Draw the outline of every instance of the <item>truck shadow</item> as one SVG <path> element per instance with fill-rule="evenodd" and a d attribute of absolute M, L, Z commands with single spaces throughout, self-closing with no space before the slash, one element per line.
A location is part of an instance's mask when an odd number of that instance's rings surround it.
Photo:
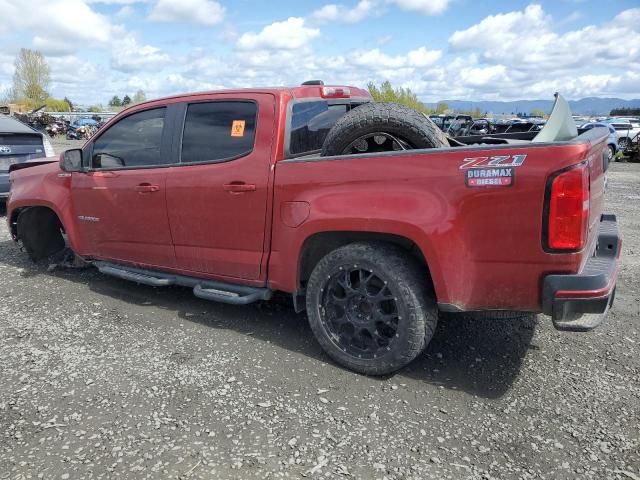
<path fill-rule="evenodd" d="M 309 357 L 320 362 L 333 363 L 316 342 L 305 315 L 295 313 L 288 297 L 282 295 L 269 302 L 261 302 L 244 307 L 208 302 L 194 297 L 189 289 L 177 287 L 161 289 L 136 284 L 99 274 L 95 269 L 47 271 L 46 267 L 33 265 L 11 241 L 0 241 L 0 262 L 22 269 L 21 274 L 24 278 L 56 277 L 85 286 L 97 294 L 122 301 L 126 304 L 118 309 L 140 313 L 139 307 L 160 308 L 177 316 L 181 321 L 198 323 L 214 329 L 231 330 Z M 445 388 L 464 391 L 484 398 L 498 398 L 505 394 L 518 376 L 524 358 L 531 347 L 530 343 L 537 323 L 535 316 L 512 320 L 484 318 L 475 319 L 462 315 L 448 315 L 442 317 L 435 334 L 425 352 L 411 364 L 393 376 L 381 377 L 379 381 L 400 377 L 407 377 Z M 152 314 L 148 319 L 155 321 L 157 316 Z"/>

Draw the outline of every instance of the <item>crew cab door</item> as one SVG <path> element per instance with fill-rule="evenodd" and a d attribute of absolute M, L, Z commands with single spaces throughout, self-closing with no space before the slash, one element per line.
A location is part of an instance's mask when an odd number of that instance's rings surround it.
<path fill-rule="evenodd" d="M 228 94 L 220 94 L 202 101 L 182 104 L 184 124 L 174 139 L 177 149 L 178 165 L 171 168 L 167 180 L 167 197 L 168 213 L 178 268 L 193 272 L 209 274 L 213 276 L 255 280 L 261 278 L 261 266 L 263 258 L 267 212 L 270 195 L 269 182 L 272 146 L 275 127 L 275 98 L 268 94 L 248 94 L 239 99 Z"/>
<path fill-rule="evenodd" d="M 123 118 L 98 135 L 84 150 L 85 170 L 72 174 L 72 199 L 77 217 L 78 230 L 88 251 L 83 254 L 105 259 L 128 262 L 157 267 L 173 267 L 175 263 L 166 206 L 166 185 L 167 167 L 171 162 L 171 136 L 168 129 L 169 110 L 166 106 L 135 112 Z"/>

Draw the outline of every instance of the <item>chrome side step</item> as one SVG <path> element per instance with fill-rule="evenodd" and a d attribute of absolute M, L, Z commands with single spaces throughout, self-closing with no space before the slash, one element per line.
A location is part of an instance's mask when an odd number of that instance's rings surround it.
<path fill-rule="evenodd" d="M 146 285 L 157 287 L 169 286 L 175 284 L 175 278 L 165 277 L 167 278 L 161 278 L 152 276 L 151 272 L 147 273 L 141 273 L 129 270 L 119 266 L 113 266 L 106 264 L 102 264 L 102 262 L 96 262 L 95 265 L 101 273 L 123 279 Z"/>
<path fill-rule="evenodd" d="M 234 286 L 229 286 L 229 290 L 221 290 L 218 288 L 213 288 L 205 284 L 194 286 L 194 295 L 199 298 L 226 303 L 241 305 L 252 303 L 259 300 L 269 300 L 273 293 L 270 289 Z"/>
<path fill-rule="evenodd" d="M 136 268 L 101 261 L 93 262 L 101 273 L 141 284 L 157 287 L 162 287 L 175 285 L 193 288 L 193 292 L 196 297 L 217 302 L 240 305 L 248 304 L 260 300 L 269 300 L 274 292 L 270 289 L 246 286 L 207 280 L 162 272 Z"/>

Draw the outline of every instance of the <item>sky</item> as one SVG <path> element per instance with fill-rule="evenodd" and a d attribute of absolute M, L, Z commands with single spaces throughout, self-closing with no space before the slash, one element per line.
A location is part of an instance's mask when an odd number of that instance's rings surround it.
<path fill-rule="evenodd" d="M 15 54 L 23 47 L 42 51 L 51 67 L 51 94 L 87 105 L 107 102 L 114 95 L 132 95 L 140 88 L 151 98 L 184 92 L 240 87 L 295 85 L 310 79 L 323 79 L 325 83 L 363 86 L 388 80 L 395 86 L 409 87 L 425 103 L 444 99 L 483 100 L 551 99 L 556 90 L 569 99 L 597 96 L 640 98 L 640 5 L 637 0 L 555 0 L 551 1 L 429 0 L 369 0 L 307 1 L 293 0 L 0 0 L 0 93 L 11 86 Z"/>

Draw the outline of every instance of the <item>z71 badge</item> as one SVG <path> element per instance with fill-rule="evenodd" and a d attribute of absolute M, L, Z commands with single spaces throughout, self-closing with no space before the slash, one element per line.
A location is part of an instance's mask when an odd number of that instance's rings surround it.
<path fill-rule="evenodd" d="M 481 157 L 465 158 L 460 168 L 465 171 L 465 184 L 469 187 L 496 186 L 513 186 L 515 179 L 515 168 L 521 166 L 527 157 L 523 154 L 518 155 L 509 155 L 486 157 Z"/>

